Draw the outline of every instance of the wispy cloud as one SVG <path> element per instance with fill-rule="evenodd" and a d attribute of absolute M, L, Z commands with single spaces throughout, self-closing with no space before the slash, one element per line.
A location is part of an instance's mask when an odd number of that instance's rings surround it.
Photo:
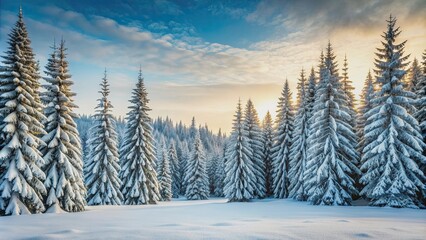
<path fill-rule="evenodd" d="M 234 1 L 153 1 L 135 5 L 115 0 L 108 2 L 111 6 L 99 15 L 96 9 L 84 6 L 73 6 L 83 3 L 68 2 L 69 8 L 42 5 L 33 7 L 31 11 L 39 13 L 37 17 L 24 15 L 37 56 L 44 65 L 53 37 L 66 39 L 71 63 L 71 72 L 76 83 L 77 103 L 81 106 L 80 113 L 90 113 L 95 105 L 93 89 L 97 89 L 104 67 L 108 67 L 109 77 L 113 88 L 112 97 L 116 115 L 123 115 L 126 111 L 128 97 L 136 80 L 138 67 L 142 65 L 150 93 L 154 115 L 168 115 L 175 119 L 190 120 L 190 116 L 199 114 L 200 122 L 207 122 L 213 127 L 222 127 L 229 129 L 237 97 L 247 99 L 252 96 L 263 114 L 267 109 L 273 111 L 284 80 L 287 76 L 294 91 L 301 67 L 308 69 L 317 64 L 319 54 L 330 38 L 334 45 L 340 61 L 347 53 L 350 65 L 350 75 L 359 91 L 366 73 L 372 66 L 375 48 L 380 42 L 380 34 L 385 28 L 385 20 L 390 13 L 397 16 L 403 31 L 400 39 L 409 39 L 406 52 L 419 55 L 426 38 L 426 24 L 422 21 L 426 13 L 425 1 L 417 0 L 400 1 L 368 0 L 353 1 L 309 0 L 291 1 L 263 0 L 258 3 L 250 1 L 242 3 Z M 247 21 L 245 27 L 264 28 L 274 28 L 273 35 L 260 41 L 251 42 L 247 48 L 238 47 L 218 42 L 208 42 L 199 32 L 195 23 L 180 17 L 191 11 L 200 11 L 200 6 L 216 18 L 230 17 L 239 21 Z M 1 36 L 4 40 L 16 19 L 16 12 L 1 10 Z M 148 12 L 159 15 L 167 15 L 167 18 L 155 19 Z M 69 9 L 84 9 L 85 13 Z M 5 46 L 5 41 L 1 41 L 0 47 Z M 121 11 L 113 12 L 114 6 Z"/>

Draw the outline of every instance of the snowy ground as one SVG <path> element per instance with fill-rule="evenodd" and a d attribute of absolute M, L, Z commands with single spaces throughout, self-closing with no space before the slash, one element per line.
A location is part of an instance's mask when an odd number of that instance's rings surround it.
<path fill-rule="evenodd" d="M 179 200 L 152 206 L 114 206 L 88 207 L 88 211 L 81 213 L 71 213 L 34 215 L 22 216 L 0 217 L 0 239 L 370 239 L 426 239 L 426 210 L 379 208 L 362 206 L 342 207 L 312 206 L 306 203 L 289 200 L 281 200 L 269 199 L 246 203 L 228 203 L 222 198 L 202 201 L 191 201 Z"/>

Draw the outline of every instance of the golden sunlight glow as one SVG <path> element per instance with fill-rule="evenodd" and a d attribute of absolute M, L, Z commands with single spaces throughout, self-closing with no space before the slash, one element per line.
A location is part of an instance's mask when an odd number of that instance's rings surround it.
<path fill-rule="evenodd" d="M 277 99 L 273 98 L 269 99 L 267 99 L 257 102 L 259 103 L 254 102 L 256 108 L 258 112 L 260 123 L 262 123 L 264 118 L 265 118 L 267 112 L 269 111 L 273 119 L 275 118 L 276 112 L 277 103 Z"/>

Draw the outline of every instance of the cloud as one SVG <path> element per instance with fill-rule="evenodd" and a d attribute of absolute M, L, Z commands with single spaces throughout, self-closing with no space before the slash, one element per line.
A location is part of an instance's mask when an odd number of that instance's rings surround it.
<path fill-rule="evenodd" d="M 64 10 L 54 7 L 44 8 L 44 13 L 49 15 L 51 19 L 56 19 L 55 24 L 30 20 L 29 25 L 38 32 L 50 32 L 51 36 L 45 34 L 36 36 L 36 42 L 43 43 L 49 42 L 51 37 L 61 35 L 68 40 L 70 51 L 69 55 L 72 60 L 94 63 L 100 66 L 110 66 L 133 69 L 141 64 L 146 72 L 161 72 L 164 78 L 174 82 L 204 84 L 211 84 L 223 82 L 245 83 L 268 82 L 275 82 L 280 80 L 275 76 L 270 64 L 271 58 L 267 52 L 250 51 L 216 43 L 206 42 L 199 38 L 191 36 L 195 30 L 188 26 L 172 21 L 168 25 L 172 33 L 159 37 L 146 30 L 117 23 L 115 20 L 99 16 L 85 16 L 79 13 Z"/>
<path fill-rule="evenodd" d="M 226 2 L 226 3 L 218 1 L 219 2 L 214 2 L 209 6 L 207 8 L 208 11 L 212 14 L 216 16 L 220 16 L 225 15 L 231 16 L 232 18 L 239 19 L 247 15 L 248 14 L 248 10 L 242 6 L 233 6 L 232 3 L 238 3 L 239 1 Z"/>
<path fill-rule="evenodd" d="M 228 112 L 232 116 L 236 93 L 241 94 L 239 87 L 245 89 L 243 85 L 276 83 L 283 80 L 284 76 L 277 76 L 275 70 L 271 68 L 271 57 L 265 52 L 235 48 L 227 45 L 206 42 L 199 38 L 191 36 L 193 30 L 187 25 L 169 21 L 167 27 L 176 29 L 167 35 L 154 34 L 146 29 L 121 24 L 112 19 L 95 15 L 86 16 L 80 13 L 55 7 L 42 8 L 44 16 L 43 21 L 24 16 L 38 58 L 48 56 L 53 38 L 63 37 L 66 41 L 71 72 L 75 83 L 75 90 L 78 94 L 75 102 L 82 107 L 77 112 L 84 113 L 91 113 L 95 104 L 93 89 L 97 89 L 105 66 L 108 70 L 108 77 L 111 81 L 112 91 L 111 98 L 117 115 L 122 115 L 127 111 L 128 99 L 137 77 L 137 70 L 141 64 L 148 83 L 163 87 L 152 90 L 153 104 L 156 110 L 155 114 L 167 115 L 174 114 L 174 119 L 182 119 L 183 115 L 188 114 L 186 109 L 190 103 L 186 99 L 200 103 L 195 110 L 204 114 L 199 118 L 217 126 L 205 109 L 212 110 L 217 113 L 225 111 L 226 119 L 223 113 L 217 114 L 228 121 L 222 120 L 221 124 L 229 125 Z M 6 11 L 1 11 L 1 19 L 7 19 L 11 25 L 16 19 L 16 14 Z M 231 88 L 220 88 L 215 86 L 226 83 L 235 85 Z M 2 25 L 2 36 L 6 35 L 8 31 Z M 221 100 L 214 104 L 214 99 L 221 95 Z M 255 95 L 256 90 L 250 92 Z M 162 104 L 155 104 L 158 100 Z"/>
<path fill-rule="evenodd" d="M 425 12 L 424 1 L 409 0 L 407 4 L 395 1 L 374 0 L 344 1 L 339 2 L 322 0 L 314 1 L 301 0 L 297 2 L 266 0 L 246 7 L 243 2 L 239 5 L 232 2 L 180 2 L 158 1 L 155 6 L 165 8 L 170 4 L 170 14 L 180 15 L 201 6 L 219 5 L 208 10 L 216 17 L 228 16 L 249 21 L 249 25 L 274 28 L 274 35 L 261 41 L 250 43 L 248 48 L 240 48 L 216 42 L 209 42 L 200 36 L 193 23 L 174 18 L 165 18 L 158 21 L 146 18 L 146 10 L 132 21 L 121 21 L 128 15 L 135 14 L 140 5 L 133 7 L 113 1 L 113 6 L 129 9 L 120 13 L 127 14 L 124 18 L 113 18 L 106 14 L 102 16 L 88 12 L 96 12 L 88 8 L 86 13 L 55 7 L 34 7 L 32 11 L 42 13 L 37 17 L 24 15 L 37 56 L 44 65 L 53 37 L 66 39 L 71 69 L 81 113 L 91 113 L 95 104 L 93 89 L 97 89 L 104 67 L 108 68 L 112 88 L 112 98 L 116 115 L 122 115 L 127 111 L 128 99 L 136 81 L 138 67 L 142 66 L 152 101 L 153 115 L 170 116 L 176 120 L 190 120 L 190 115 L 199 115 L 200 122 L 207 122 L 213 128 L 222 126 L 229 129 L 236 102 L 240 96 L 244 99 L 255 97 L 262 114 L 275 105 L 284 79 L 288 77 L 291 86 L 294 91 L 301 67 L 308 70 L 317 64 L 319 54 L 330 38 L 334 46 L 340 62 L 347 53 L 349 61 L 349 73 L 359 91 L 368 69 L 372 67 L 375 48 L 380 42 L 380 34 L 385 28 L 389 10 L 394 9 L 403 31 L 399 39 L 409 39 L 405 52 L 420 54 L 426 37 L 426 24 L 421 20 Z M 1 37 L 5 37 L 16 20 L 16 12 L 1 10 Z"/>
<path fill-rule="evenodd" d="M 341 64 L 345 53 L 349 60 L 349 74 L 356 87 L 356 93 L 360 92 L 367 70 L 373 66 L 375 48 L 379 46 L 381 39 L 380 35 L 386 28 L 386 21 L 390 14 L 396 16 L 403 32 L 398 38 L 399 42 L 408 38 L 405 52 L 420 55 L 426 38 L 426 23 L 424 19 L 426 12 L 426 2 L 419 0 L 398 1 L 394 0 L 360 0 L 356 1 L 346 0 L 339 1 L 325 0 L 310 1 L 306 0 L 291 1 L 263 0 L 257 6 L 255 10 L 246 16 L 247 21 L 258 24 L 275 27 L 275 37 L 251 44 L 249 48 L 260 51 L 267 51 L 277 55 L 285 56 L 284 67 L 291 69 L 300 66 L 308 67 L 317 65 L 319 53 L 326 45 L 329 39 L 332 43 Z"/>
<path fill-rule="evenodd" d="M 343 27 L 356 27 L 364 29 L 381 26 L 383 19 L 391 14 L 398 16 L 401 18 L 420 19 L 424 18 L 426 11 L 426 2 L 422 0 L 408 0 L 404 1 L 394 0 L 359 0 L 355 1 L 349 0 L 342 0 L 337 2 L 333 0 L 318 0 L 314 1 L 308 0 L 290 0 L 286 1 L 276 0 L 264 0 L 259 3 L 254 11 L 247 15 L 246 20 L 263 24 L 270 24 L 279 26 L 283 26 L 290 29 L 302 27 L 307 28 L 320 29 L 324 32 Z"/>

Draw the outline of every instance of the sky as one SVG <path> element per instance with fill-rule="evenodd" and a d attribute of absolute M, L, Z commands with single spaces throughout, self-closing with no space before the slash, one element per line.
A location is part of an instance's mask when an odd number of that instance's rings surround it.
<path fill-rule="evenodd" d="M 330 40 L 334 48 L 340 67 L 346 54 L 349 64 L 349 76 L 355 87 L 355 93 L 359 94 L 368 71 L 373 68 L 374 50 L 380 46 L 381 34 L 386 28 L 386 21 L 390 14 L 396 16 L 402 31 L 398 41 L 407 40 L 405 52 L 411 54 L 410 59 L 419 58 L 426 47 L 426 1 L 422 0 L 272 0 L 216 0 L 148 0 L 144 1 L 124 0 L 47 1 L 43 0 L 0 0 L 0 51 L 2 56 L 7 46 L 7 36 L 16 21 L 20 2 L 23 8 L 24 18 L 36 57 L 44 67 L 54 40 L 65 39 L 68 50 L 69 70 L 75 83 L 73 89 L 77 94 L 75 100 L 79 107 L 76 111 L 80 114 L 92 114 L 97 103 L 99 85 L 105 68 L 111 85 L 111 99 L 115 115 L 124 117 L 128 109 L 131 91 L 135 86 L 139 70 L 141 66 L 150 100 L 151 117 L 169 117 L 188 125 L 194 115 L 198 124 L 207 124 L 214 132 L 220 128 L 226 132 L 230 132 L 234 112 L 239 98 L 244 103 L 251 97 L 262 119 L 268 110 L 275 116 L 276 105 L 286 78 L 295 96 L 298 77 L 302 68 L 309 71 L 312 66 L 317 66 L 320 53 Z"/>

